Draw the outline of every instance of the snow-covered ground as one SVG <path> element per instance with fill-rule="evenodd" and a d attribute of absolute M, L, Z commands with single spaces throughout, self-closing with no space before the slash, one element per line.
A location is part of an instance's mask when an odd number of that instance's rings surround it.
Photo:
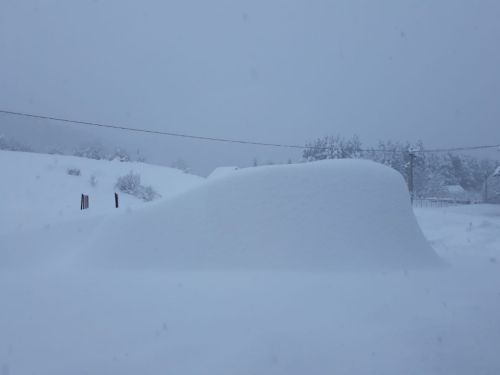
<path fill-rule="evenodd" d="M 229 177 L 206 182 L 180 174 L 169 176 L 168 186 L 186 187 L 187 193 L 169 196 L 155 174 L 177 172 L 152 166 L 150 178 L 141 170 L 145 183 L 151 183 L 165 198 L 149 205 L 131 197 L 123 211 L 105 211 L 94 217 L 89 208 L 84 219 L 58 220 L 44 209 L 25 213 L 39 221 L 0 234 L 0 374 L 51 374 L 305 374 L 500 374 L 500 206 L 484 205 L 414 210 L 425 237 L 448 265 L 438 267 L 416 223 L 397 175 L 380 166 L 314 163 L 300 166 L 278 166 L 236 171 Z M 198 242 L 185 237 L 203 235 L 213 246 L 216 237 L 227 247 L 227 234 L 233 243 L 249 246 L 247 250 L 256 251 L 256 243 L 246 230 L 211 237 L 196 225 L 221 225 L 231 221 L 242 226 L 238 209 L 254 210 L 249 233 L 270 228 L 284 231 L 279 222 L 285 220 L 290 227 L 288 245 L 299 238 L 292 232 L 301 230 L 289 215 L 298 208 L 294 202 L 302 202 L 304 226 L 325 222 L 333 209 L 340 215 L 331 219 L 362 248 L 370 236 L 377 254 L 388 261 L 401 244 L 398 231 L 405 231 L 408 253 L 387 270 L 372 261 L 370 269 L 331 271 L 329 253 L 315 249 L 304 249 L 317 260 L 323 255 L 325 267 L 287 267 L 275 262 L 270 269 L 254 262 L 249 269 L 231 263 L 216 267 L 172 268 L 162 256 L 156 265 L 150 253 L 154 235 L 162 244 L 158 252 L 175 247 L 168 238 L 184 239 L 192 246 Z M 12 174 L 9 184 L 0 184 L 0 190 L 16 194 L 12 186 L 23 186 L 25 178 L 34 175 L 28 155 L 17 167 L 23 174 Z M 103 196 L 112 195 L 114 179 L 130 169 L 112 170 L 127 163 L 103 164 L 110 181 Z M 343 242 L 336 242 L 320 224 L 315 233 L 329 240 L 324 247 L 336 252 Z M 11 223 L 7 216 L 17 212 L 9 206 L 19 198 L 13 194 L 0 213 L 2 225 Z M 71 199 L 58 189 L 51 203 L 58 206 Z M 306 199 L 301 189 L 313 187 L 312 181 L 328 187 L 314 190 Z M 322 168 L 337 172 L 336 178 L 319 176 Z M 253 223 L 259 211 L 267 221 L 268 226 Z M 408 261 L 430 258 L 429 267 L 418 261 L 412 268 Z M 192 226 L 179 237 L 169 226 L 180 230 L 186 225 Z M 145 232 L 144 247 L 133 237 Z M 150 214 L 156 220 L 154 225 L 144 225 Z M 362 179 L 347 171 L 357 167 Z M 203 203 L 202 197 L 206 198 L 205 212 L 195 207 Z M 97 246 L 104 241 L 118 249 Z M 149 261 L 139 263 L 141 250 Z M 274 188 L 255 191 L 255 181 L 262 187 Z M 123 227 L 121 239 L 116 239 L 119 225 Z M 31 194 L 38 200 L 37 192 L 49 190 L 33 189 Z M 351 248 L 360 257 L 367 251 Z M 371 194 L 365 201 L 360 189 Z M 237 203 L 253 197 L 252 204 Z M 83 167 L 88 160 L 74 159 Z M 119 249 L 127 259 L 124 268 Z M 380 190 L 385 180 L 387 192 Z M 333 203 L 325 202 L 325 192 Z M 292 175 L 301 177 L 293 184 Z M 276 200 L 283 209 L 276 211 Z M 244 189 L 256 193 L 248 196 Z M 119 266 L 109 264 L 113 258 Z M 99 267 L 91 267 L 90 259 Z"/>
<path fill-rule="evenodd" d="M 121 212 L 128 209 L 137 209 L 155 204 L 204 183 L 206 179 L 196 176 L 185 174 L 180 170 L 141 163 L 121 163 L 117 160 L 111 162 L 103 160 L 94 160 L 69 156 L 38 154 L 18 152 L 0 151 L 0 235 L 22 228 L 50 227 L 57 223 Z M 132 170 L 141 175 L 142 185 L 151 185 L 161 194 L 162 198 L 145 205 L 142 201 L 130 195 L 120 194 L 120 208 L 115 210 L 114 187 L 118 177 L 125 175 Z M 89 195 L 90 209 L 80 212 L 80 202 L 81 194 Z M 67 170 L 71 168 L 80 169 L 80 176 L 68 175 Z M 96 186 L 91 186 L 90 178 L 93 174 L 97 182 Z"/>

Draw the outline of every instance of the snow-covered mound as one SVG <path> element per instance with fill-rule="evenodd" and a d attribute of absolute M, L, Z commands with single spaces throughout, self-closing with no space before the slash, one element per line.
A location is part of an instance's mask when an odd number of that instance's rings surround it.
<path fill-rule="evenodd" d="M 101 228 L 81 253 L 76 264 L 108 268 L 157 268 L 174 270 L 237 269 L 297 270 L 301 271 L 408 268 L 435 266 L 442 263 L 424 237 L 413 214 L 405 184 L 402 176 L 390 168 L 369 161 L 351 160 L 332 160 L 304 164 L 273 166 L 243 169 L 224 177 L 216 179 L 160 205 L 119 217 Z"/>
<path fill-rule="evenodd" d="M 236 166 L 230 166 L 226 167 L 219 167 L 214 170 L 207 178 L 208 179 L 212 179 L 224 177 L 235 172 L 239 170 L 240 169 Z"/>
<path fill-rule="evenodd" d="M 142 163 L 96 160 L 67 156 L 4 151 L 0 151 L 0 236 L 16 230 L 52 226 L 57 223 L 124 211 L 129 207 L 133 208 L 144 207 L 154 203 L 146 203 L 130 195 L 120 194 L 120 209 L 115 209 L 114 195 L 117 178 L 126 174 L 132 170 L 141 175 L 141 183 L 146 186 L 150 185 L 160 193 L 162 198 L 155 201 L 156 203 L 204 183 L 204 178 L 185 174 L 180 170 Z M 80 211 L 80 202 L 81 194 L 89 195 L 90 205 L 88 210 Z M 79 175 L 68 175 L 68 169 L 80 170 Z M 94 176 L 94 186 L 89 182 L 92 175 Z"/>

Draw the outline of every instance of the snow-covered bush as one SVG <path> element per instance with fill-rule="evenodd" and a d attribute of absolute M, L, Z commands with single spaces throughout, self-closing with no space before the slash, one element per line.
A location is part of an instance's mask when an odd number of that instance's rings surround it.
<path fill-rule="evenodd" d="M 90 177 L 89 182 L 92 187 L 95 187 L 96 186 L 98 181 L 97 180 L 96 176 L 92 174 Z"/>
<path fill-rule="evenodd" d="M 107 159 L 111 161 L 117 159 L 115 160 L 119 160 L 121 162 L 130 162 L 130 154 L 125 149 L 121 148 L 116 148 L 113 153 L 114 154 L 108 155 Z"/>
<path fill-rule="evenodd" d="M 67 170 L 67 174 L 75 176 L 80 176 L 81 174 L 81 170 L 78 168 L 68 168 Z"/>
<path fill-rule="evenodd" d="M 141 185 L 141 179 L 140 174 L 131 171 L 126 175 L 118 178 L 117 182 L 115 186 L 118 190 L 126 194 L 132 195 L 147 202 L 154 200 L 157 197 L 161 197 L 161 195 L 157 192 L 150 186 L 146 187 Z"/>
<path fill-rule="evenodd" d="M 105 158 L 106 154 L 105 150 L 103 146 L 98 140 L 94 142 L 89 142 L 83 143 L 74 151 L 73 155 L 78 157 L 82 157 L 96 160 L 100 160 Z"/>
<path fill-rule="evenodd" d="M 141 185 L 141 179 L 140 174 L 130 171 L 127 175 L 119 177 L 115 186 L 118 190 L 124 193 L 132 195 L 136 195 L 138 192 Z"/>
<path fill-rule="evenodd" d="M 139 190 L 139 197 L 142 199 L 146 202 L 152 201 L 153 200 L 157 197 L 161 197 L 161 195 L 150 186 L 147 187 L 141 186 Z"/>

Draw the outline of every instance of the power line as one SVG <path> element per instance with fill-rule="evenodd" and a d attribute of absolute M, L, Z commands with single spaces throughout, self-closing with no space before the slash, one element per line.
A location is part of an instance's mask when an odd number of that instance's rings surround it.
<path fill-rule="evenodd" d="M 4 113 L 14 115 L 58 121 L 61 122 L 73 123 L 83 125 L 92 126 L 122 130 L 132 131 L 146 133 L 169 136 L 204 140 L 211 141 L 246 144 L 278 147 L 295 148 L 306 149 L 311 147 L 304 146 L 280 144 L 266 143 L 246 141 L 225 139 L 181 134 L 142 129 L 133 128 L 118 126 L 71 120 L 59 118 L 15 112 L 10 111 L 0 110 L 0 113 Z"/>
<path fill-rule="evenodd" d="M 234 143 L 254 145 L 277 147 L 292 148 L 305 149 L 314 148 L 316 147 L 293 145 L 267 143 L 236 140 L 189 135 L 141 129 L 118 126 L 72 120 L 23 113 L 10 111 L 0 110 L 0 113 L 4 113 L 14 115 L 58 121 L 60 122 L 73 123 L 83 125 L 92 126 L 115 129 L 118 130 L 123 130 L 162 135 L 169 136 L 204 140 L 230 143 Z M 319 148 L 322 150 L 335 150 L 332 148 Z M 382 150 L 390 153 L 393 150 Z M 361 151 L 369 151 L 367 150 L 358 150 Z"/>
<path fill-rule="evenodd" d="M 324 147 L 326 148 L 320 148 L 312 146 L 305 146 L 284 144 L 280 144 L 257 142 L 207 137 L 182 134 L 142 129 L 133 128 L 104 124 L 65 119 L 39 115 L 30 114 L 12 111 L 0 110 L 0 113 L 41 119 L 90 126 L 138 132 L 161 135 L 210 141 L 255 145 L 273 147 L 304 149 L 308 149 L 312 148 L 322 150 L 337 150 L 339 149 Z M 500 145 L 488 145 L 484 146 L 479 146 L 444 149 L 422 150 L 414 150 L 414 152 L 443 152 L 462 151 L 500 147 Z M 384 150 L 373 149 L 369 150 L 355 150 L 361 152 L 377 152 L 400 153 L 406 153 L 406 150 Z"/>
<path fill-rule="evenodd" d="M 446 152 L 463 151 L 492 148 L 499 148 L 499 152 L 500 150 L 500 145 L 484 145 L 486 146 L 481 146 L 463 147 L 459 148 L 439 149 L 435 149 L 416 151 L 419 152 Z"/>

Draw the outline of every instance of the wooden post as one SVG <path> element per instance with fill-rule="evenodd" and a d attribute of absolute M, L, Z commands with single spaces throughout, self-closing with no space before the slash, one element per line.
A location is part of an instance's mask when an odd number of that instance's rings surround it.
<path fill-rule="evenodd" d="M 118 208 L 119 206 L 118 194 L 116 192 L 115 194 L 115 207 Z"/>
<path fill-rule="evenodd" d="M 87 195 L 82 194 L 81 197 L 81 210 L 88 209 L 89 207 L 89 196 Z"/>
<path fill-rule="evenodd" d="M 409 151 L 410 157 L 410 168 L 409 172 L 408 185 L 410 193 L 410 197 L 413 206 L 414 192 L 414 165 L 415 151 L 411 147 Z"/>

